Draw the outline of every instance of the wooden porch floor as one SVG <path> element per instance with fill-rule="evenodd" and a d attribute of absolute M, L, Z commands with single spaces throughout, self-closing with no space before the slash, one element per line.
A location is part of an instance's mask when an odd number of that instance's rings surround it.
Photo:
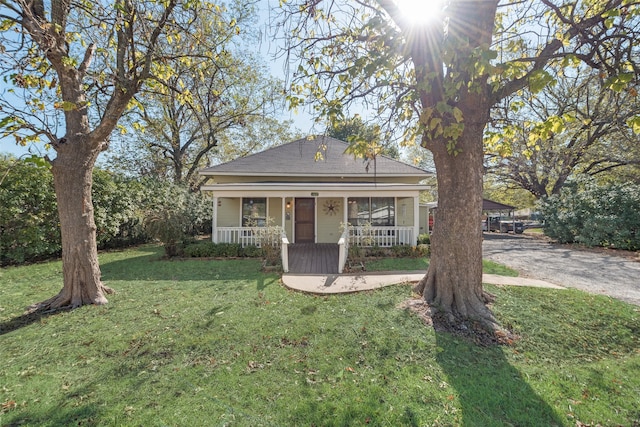
<path fill-rule="evenodd" d="M 336 244 L 325 243 L 321 244 L 305 243 L 290 244 L 288 248 L 289 269 L 289 273 L 294 274 L 338 274 L 339 246 Z"/>

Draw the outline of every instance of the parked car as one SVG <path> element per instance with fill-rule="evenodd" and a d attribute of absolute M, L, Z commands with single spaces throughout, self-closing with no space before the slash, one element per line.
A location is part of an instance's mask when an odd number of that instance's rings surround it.
<path fill-rule="evenodd" d="M 513 218 L 503 217 L 488 217 L 488 231 L 495 231 L 503 233 L 514 232 L 514 234 L 520 234 L 524 232 L 524 227 L 523 222 L 519 221 L 514 221 Z"/>

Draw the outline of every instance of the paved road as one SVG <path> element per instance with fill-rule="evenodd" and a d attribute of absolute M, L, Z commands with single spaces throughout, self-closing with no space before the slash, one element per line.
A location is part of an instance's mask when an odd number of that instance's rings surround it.
<path fill-rule="evenodd" d="M 640 306 L 640 255 L 636 257 L 615 255 L 612 251 L 603 253 L 594 251 L 576 249 L 565 245 L 552 244 L 544 240 L 524 235 L 509 235 L 497 233 L 484 233 L 483 257 L 516 269 L 522 276 L 543 280 L 563 286 L 576 288 L 593 293 L 603 294 L 635 304 Z"/>

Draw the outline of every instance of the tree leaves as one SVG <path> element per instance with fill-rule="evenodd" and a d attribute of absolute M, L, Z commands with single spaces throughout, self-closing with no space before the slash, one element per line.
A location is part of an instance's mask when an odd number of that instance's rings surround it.
<path fill-rule="evenodd" d="M 627 124 L 632 130 L 636 135 L 640 133 L 640 114 L 636 116 L 631 118 L 627 120 Z"/>

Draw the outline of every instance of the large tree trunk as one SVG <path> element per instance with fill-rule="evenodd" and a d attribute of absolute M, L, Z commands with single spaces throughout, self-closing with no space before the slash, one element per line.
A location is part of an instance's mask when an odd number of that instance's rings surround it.
<path fill-rule="evenodd" d="M 59 294 L 45 301 L 29 306 L 28 311 L 54 310 L 62 308 L 74 308 L 88 304 L 102 305 L 108 302 L 104 294 L 114 292 L 102 284 L 97 254 L 96 231 L 92 200 L 92 171 L 100 149 L 85 141 L 67 140 L 57 148 L 57 158 L 51 163 L 61 228 L 63 272 L 64 285 Z"/>
<path fill-rule="evenodd" d="M 438 205 L 435 215 L 434 228 L 431 240 L 431 260 L 427 273 L 416 288 L 433 308 L 446 314 L 450 322 L 466 319 L 477 320 L 490 329 L 495 329 L 498 325 L 487 305 L 482 286 L 482 181 L 483 169 L 482 134 L 483 124 L 466 126 L 463 136 L 456 146 L 462 151 L 456 155 L 448 154 L 444 143 L 434 144 L 433 151 L 437 172 L 438 194 Z"/>
<path fill-rule="evenodd" d="M 424 111 L 439 104 L 457 108 L 459 113 L 441 115 L 443 130 L 438 135 L 427 121 L 422 146 L 432 151 L 437 172 L 438 194 L 438 203 L 431 242 L 431 260 L 427 273 L 416 288 L 433 309 L 445 314 L 448 321 L 455 323 L 468 320 L 476 320 L 487 329 L 494 330 L 498 328 L 497 322 L 486 304 L 487 300 L 482 287 L 482 227 L 483 132 L 490 115 L 490 87 L 486 84 L 488 75 L 476 74 L 475 61 L 476 49 L 490 47 L 497 1 L 476 0 L 451 2 L 449 7 L 451 19 L 448 25 L 448 41 L 457 47 L 457 54 L 444 72 L 438 59 L 435 66 L 428 61 L 430 56 L 443 54 L 436 46 L 429 49 L 417 45 L 413 53 L 418 81 L 431 81 L 431 90 L 420 93 Z M 464 127 L 461 135 L 456 138 L 447 135 L 448 128 L 458 129 L 460 119 Z M 435 74 L 440 77 L 434 80 L 430 76 Z M 454 93 L 448 93 L 452 87 L 456 88 Z M 432 111 L 446 111 L 440 107 Z"/>

